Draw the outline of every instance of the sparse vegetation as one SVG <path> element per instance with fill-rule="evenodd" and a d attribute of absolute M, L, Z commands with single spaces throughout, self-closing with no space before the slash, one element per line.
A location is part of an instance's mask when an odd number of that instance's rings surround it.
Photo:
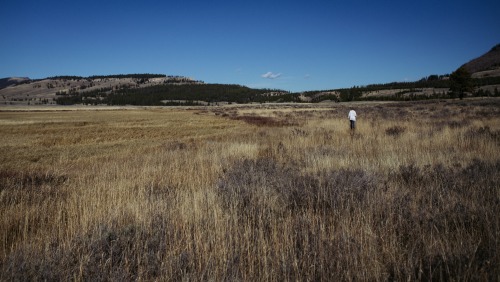
<path fill-rule="evenodd" d="M 356 133 L 351 135 L 346 117 L 349 105 L 340 104 L 266 105 L 186 108 L 182 109 L 146 108 L 63 111 L 0 111 L 0 225 L 0 281 L 109 280 L 176 281 L 180 280 L 249 281 L 442 280 L 495 281 L 500 274 L 500 100 L 496 98 L 478 99 L 392 103 L 357 103 L 358 120 Z"/>

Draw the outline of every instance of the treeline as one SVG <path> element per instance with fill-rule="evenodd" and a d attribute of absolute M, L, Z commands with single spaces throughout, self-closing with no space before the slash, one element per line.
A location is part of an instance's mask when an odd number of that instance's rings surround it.
<path fill-rule="evenodd" d="M 298 102 L 298 95 L 279 90 L 261 89 L 254 89 L 239 85 L 221 84 L 192 84 L 176 85 L 164 84 L 141 88 L 124 88 L 115 90 L 106 88 L 104 89 L 72 95 L 67 95 L 57 98 L 56 102 L 63 105 L 78 104 L 96 104 L 119 105 L 196 105 L 200 101 L 207 103 L 217 103 L 221 102 L 236 103 L 267 102 Z M 272 95 L 265 95 L 270 92 L 275 93 Z"/>
<path fill-rule="evenodd" d="M 489 77 L 477 78 L 473 79 L 474 84 L 476 87 L 490 85 L 499 85 L 500 83 L 500 76 L 496 76 L 498 77 Z"/>
<path fill-rule="evenodd" d="M 195 83 L 185 84 L 164 84 L 140 88 L 136 88 L 124 86 L 120 89 L 112 88 L 104 88 L 87 92 L 73 93 L 57 97 L 56 102 L 63 105 L 80 104 L 134 105 L 195 105 L 200 104 L 226 102 L 230 103 L 301 102 L 299 98 L 300 94 L 311 97 L 311 103 L 329 100 L 340 102 L 355 101 L 382 100 L 400 101 L 411 100 L 458 98 L 459 94 L 449 90 L 452 86 L 452 82 L 445 76 L 430 76 L 415 82 L 395 82 L 383 84 L 375 84 L 364 86 L 355 86 L 351 88 L 328 90 L 331 94 L 326 95 L 320 94 L 327 91 L 312 91 L 301 93 L 292 93 L 280 90 L 262 89 L 254 89 L 239 85 L 221 84 L 199 84 Z M 486 85 L 500 85 L 500 77 L 487 77 L 485 78 L 473 78 L 472 83 L 475 89 L 471 92 L 473 96 L 499 96 L 497 88 L 492 93 L 478 88 Z M 365 93 L 391 89 L 400 90 L 392 96 L 364 96 Z M 433 88 L 436 90 L 431 94 L 424 94 L 422 88 Z M 125 77 L 126 75 L 118 75 L 116 76 L 103 76 L 98 78 Z M 140 78 L 138 74 L 135 78 Z"/>
<path fill-rule="evenodd" d="M 362 93 L 379 91 L 383 90 L 398 89 L 404 89 L 427 88 L 450 88 L 450 81 L 447 79 L 448 75 L 432 75 L 418 81 L 410 82 L 395 82 L 380 84 L 372 84 L 364 86 L 354 86 L 351 88 L 344 88 L 332 90 L 312 91 L 305 92 L 304 95 L 311 97 L 316 95 L 322 92 L 340 92 L 340 97 L 345 99 L 341 100 L 354 100 L 361 97 Z"/>
<path fill-rule="evenodd" d="M 331 100 L 340 102 L 351 101 L 388 100 L 395 101 L 413 100 L 436 99 L 456 98 L 457 94 L 450 91 L 442 91 L 438 90 L 430 95 L 422 95 L 418 94 L 423 88 L 450 89 L 453 82 L 448 79 L 448 75 L 439 76 L 435 75 L 431 75 L 418 81 L 412 82 L 394 82 L 382 84 L 373 84 L 365 86 L 354 86 L 350 88 L 345 88 L 332 90 L 312 91 L 304 92 L 303 95 L 313 97 L 312 102 L 320 102 L 326 100 Z M 488 85 L 500 85 L 500 77 L 485 77 L 483 78 L 471 78 L 472 84 L 475 88 Z M 400 91 L 394 95 L 388 96 L 362 96 L 366 93 L 394 89 L 400 89 Z M 473 92 L 473 96 L 498 96 L 498 90 L 492 93 L 478 89 Z M 323 92 L 335 92 L 339 95 L 330 94 L 326 95 L 317 95 Z"/>

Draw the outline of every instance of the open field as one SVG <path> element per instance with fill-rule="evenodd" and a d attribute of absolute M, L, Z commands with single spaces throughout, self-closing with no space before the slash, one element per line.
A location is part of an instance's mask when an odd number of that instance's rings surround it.
<path fill-rule="evenodd" d="M 256 105 L 195 108 L 46 108 L 42 111 L 0 108 L 0 281 L 39 280 L 114 280 L 215 280 L 272 281 L 405 280 L 500 280 L 500 98 L 403 103 L 385 103 Z M 347 112 L 353 106 L 359 115 L 355 133 L 348 129 Z"/>

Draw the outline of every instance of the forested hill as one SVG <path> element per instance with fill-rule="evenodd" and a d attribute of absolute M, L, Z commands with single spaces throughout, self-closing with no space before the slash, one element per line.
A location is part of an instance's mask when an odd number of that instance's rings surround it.
<path fill-rule="evenodd" d="M 322 91 L 313 91 L 297 93 L 291 93 L 283 90 L 263 89 L 254 89 L 239 85 L 217 84 L 167 84 L 138 88 L 103 89 L 66 95 L 60 95 L 56 98 L 57 104 L 96 104 L 119 105 L 205 105 L 225 103 L 301 102 L 310 102 L 333 101 L 339 102 L 354 101 L 387 100 L 414 100 L 437 99 L 456 98 L 458 94 L 451 90 L 453 82 L 446 76 L 432 75 L 428 77 L 415 82 L 397 82 L 364 86 L 355 86 L 351 88 Z M 500 96 L 498 89 L 500 85 L 500 77 L 487 77 L 483 78 L 471 78 L 472 91 L 467 96 Z"/>
<path fill-rule="evenodd" d="M 434 74 L 413 82 L 397 82 L 357 86 L 342 89 L 322 90 L 295 93 L 274 89 L 255 89 L 239 85 L 227 84 L 209 84 L 186 77 L 160 74 L 131 74 L 82 76 L 57 76 L 34 80 L 27 78 L 10 78 L 0 79 L 0 105 L 31 105 L 52 104 L 69 105 L 73 104 L 108 105 L 209 105 L 225 103 L 302 102 L 343 101 L 392 100 L 407 100 L 440 99 L 475 96 L 499 96 L 500 80 L 500 44 L 497 44 L 487 53 L 463 65 L 451 74 L 440 75 Z"/>
<path fill-rule="evenodd" d="M 115 90 L 104 89 L 81 93 L 73 95 L 62 95 L 56 99 L 58 104 L 97 104 L 120 105 L 203 105 L 215 103 L 240 103 L 263 102 L 275 101 L 276 102 L 287 102 L 298 101 L 297 96 L 281 90 L 259 89 L 254 89 L 239 85 L 219 84 L 183 84 L 179 85 L 165 84 L 141 88 L 123 88 Z"/>
<path fill-rule="evenodd" d="M 339 102 L 369 100 L 417 100 L 439 98 L 454 98 L 458 95 L 450 90 L 452 83 L 449 75 L 431 75 L 416 82 L 398 82 L 360 86 L 355 86 L 351 88 L 293 93 L 287 91 L 272 89 L 255 89 L 239 85 L 223 84 L 209 84 L 178 76 L 155 76 L 147 77 L 139 75 L 133 77 L 118 75 L 111 76 L 95 76 L 87 78 L 68 76 L 53 77 L 41 80 L 20 80 L 15 84 L 0 90 L 0 105 L 35 105 L 48 104 L 71 105 L 75 104 L 92 105 L 213 105 L 225 103 L 302 102 L 311 102 L 334 101 Z M 499 96 L 500 77 L 487 76 L 478 78 L 472 78 L 471 82 L 474 89 L 465 96 Z"/>

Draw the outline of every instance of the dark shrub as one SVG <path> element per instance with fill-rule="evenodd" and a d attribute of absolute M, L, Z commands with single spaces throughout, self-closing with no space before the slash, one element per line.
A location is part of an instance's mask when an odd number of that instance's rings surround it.
<path fill-rule="evenodd" d="M 54 242 L 41 253 L 27 248 L 20 249 L 10 254 L 0 265 L 0 280 L 5 281 L 67 281 L 74 280 L 79 274 L 84 281 L 127 281 L 136 280 L 139 276 L 144 279 L 150 279 L 154 280 L 169 272 L 181 271 L 180 266 L 186 264 L 185 259 L 172 260 L 167 269 L 163 262 L 168 243 L 167 239 L 175 238 L 171 228 L 163 222 L 153 221 L 154 227 L 148 232 L 138 226 L 114 227 L 104 225 L 97 229 L 94 234 L 83 234 L 72 240 L 71 244 L 64 246 Z"/>
<path fill-rule="evenodd" d="M 474 127 L 465 132 L 465 137 L 473 139 L 482 138 L 480 137 L 494 140 L 500 143 L 500 131 L 492 131 L 490 127 L 489 126 L 485 126 L 483 127 Z"/>
<path fill-rule="evenodd" d="M 291 185 L 290 178 L 294 173 L 278 166 L 274 160 L 270 158 L 259 158 L 255 160 L 247 159 L 240 161 L 232 166 L 223 176 L 219 181 L 218 186 L 218 191 L 223 204 L 227 208 L 236 207 L 238 211 L 248 214 L 252 214 L 265 208 L 272 203 L 268 199 L 278 197 L 277 192 L 279 187 L 285 185 Z"/>
<path fill-rule="evenodd" d="M 491 263 L 499 261 L 498 240 L 493 230 L 500 228 L 500 201 L 498 197 L 498 180 L 500 176 L 500 161 L 491 163 L 475 160 L 464 168 L 456 167 L 446 167 L 440 164 L 421 168 L 413 164 L 402 166 L 394 173 L 389 175 L 389 183 L 398 187 L 383 198 L 384 206 L 374 212 L 380 234 L 393 233 L 401 248 L 408 251 L 407 264 L 414 266 L 414 270 L 407 269 L 403 262 L 396 261 L 390 268 L 391 277 L 397 280 L 405 278 L 399 274 L 414 272 L 414 280 L 434 280 L 443 277 L 468 277 L 473 280 L 494 280 L 494 276 L 484 276 L 485 272 L 492 274 L 499 269 Z M 461 246 L 457 248 L 442 249 L 429 242 L 436 242 L 448 246 Z"/>
<path fill-rule="evenodd" d="M 466 126 L 470 124 L 470 121 L 465 119 L 460 121 L 452 120 L 447 122 L 448 127 L 452 128 L 452 129 L 465 127 Z"/>
<path fill-rule="evenodd" d="M 232 170 L 228 171 L 219 181 L 218 190 L 225 206 L 237 206 L 244 210 L 248 211 L 250 205 L 257 209 L 264 208 L 254 205 L 267 205 L 272 201 L 274 205 L 279 204 L 281 208 L 285 207 L 292 210 L 301 209 L 323 210 L 327 209 L 345 209 L 355 207 L 363 203 L 366 194 L 374 189 L 376 185 L 376 177 L 360 170 L 353 170 L 343 169 L 323 172 L 312 175 L 301 175 L 297 170 L 284 166 L 279 166 L 274 160 L 267 158 L 260 158 L 256 160 L 244 160 L 234 165 Z"/>
<path fill-rule="evenodd" d="M 288 119 L 270 117 L 251 115 L 246 115 L 244 116 L 240 116 L 232 117 L 232 119 L 239 120 L 241 120 L 247 123 L 258 126 L 278 127 L 287 126 L 294 126 L 298 125 L 298 123 L 291 120 L 286 120 Z"/>
<path fill-rule="evenodd" d="M 385 133 L 390 136 L 397 137 L 404 133 L 406 130 L 406 128 L 401 126 L 392 126 L 394 127 L 390 127 L 385 130 Z"/>

